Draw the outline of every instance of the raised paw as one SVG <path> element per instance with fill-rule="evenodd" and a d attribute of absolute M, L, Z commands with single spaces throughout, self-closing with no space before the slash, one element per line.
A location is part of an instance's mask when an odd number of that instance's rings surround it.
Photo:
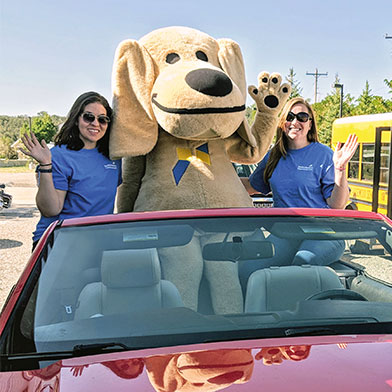
<path fill-rule="evenodd" d="M 247 88 L 249 93 L 255 101 L 257 107 L 260 112 L 275 114 L 279 113 L 281 109 L 287 100 L 291 92 L 291 86 L 287 83 L 282 84 L 282 78 L 280 74 L 276 73 L 270 74 L 264 71 L 258 75 L 258 87 L 250 86 Z"/>

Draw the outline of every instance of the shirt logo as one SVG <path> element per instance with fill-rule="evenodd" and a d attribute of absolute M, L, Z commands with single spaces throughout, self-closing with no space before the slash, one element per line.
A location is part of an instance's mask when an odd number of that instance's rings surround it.
<path fill-rule="evenodd" d="M 117 168 L 116 164 L 113 162 L 109 164 L 105 164 L 104 167 L 107 169 L 112 169 L 116 170 Z"/>
<path fill-rule="evenodd" d="M 306 171 L 313 171 L 313 165 L 311 164 L 308 166 L 300 166 L 302 165 L 297 166 L 297 170 Z"/>

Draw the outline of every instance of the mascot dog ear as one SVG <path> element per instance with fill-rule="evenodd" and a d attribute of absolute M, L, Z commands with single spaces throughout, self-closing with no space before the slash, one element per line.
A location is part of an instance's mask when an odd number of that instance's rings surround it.
<path fill-rule="evenodd" d="M 239 46 L 236 42 L 229 39 L 219 39 L 217 41 L 219 45 L 218 59 L 222 69 L 227 73 L 232 80 L 239 88 L 244 98 L 244 103 L 246 102 L 247 94 L 247 88 L 245 76 L 245 69 L 242 54 Z M 236 132 L 240 137 L 246 141 L 254 148 L 257 144 L 255 139 L 250 130 L 247 120 L 244 115 L 244 119 Z"/>
<path fill-rule="evenodd" d="M 151 92 L 158 72 L 154 61 L 146 49 L 135 40 L 125 40 L 118 47 L 115 55 L 112 79 L 113 91 L 113 106 L 114 116 L 110 139 L 111 148 L 110 153 L 112 159 L 130 156 L 144 155 L 151 151 L 156 143 L 158 135 L 158 127 L 151 104 Z"/>

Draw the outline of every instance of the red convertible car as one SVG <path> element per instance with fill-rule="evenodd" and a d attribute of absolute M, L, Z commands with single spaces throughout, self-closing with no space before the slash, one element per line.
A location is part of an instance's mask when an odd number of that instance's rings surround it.
<path fill-rule="evenodd" d="M 59 221 L 52 224 L 45 233 L 4 305 L 0 318 L 0 391 L 174 391 L 343 391 L 392 391 L 392 221 L 381 214 L 343 210 L 249 208 L 131 213 Z"/>

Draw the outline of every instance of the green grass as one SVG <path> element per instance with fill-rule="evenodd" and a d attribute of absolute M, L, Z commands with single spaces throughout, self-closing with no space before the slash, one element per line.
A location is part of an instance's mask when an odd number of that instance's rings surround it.
<path fill-rule="evenodd" d="M 29 169 L 28 165 L 24 166 L 16 167 L 0 167 L 0 173 L 27 173 L 34 172 L 34 169 Z"/>

